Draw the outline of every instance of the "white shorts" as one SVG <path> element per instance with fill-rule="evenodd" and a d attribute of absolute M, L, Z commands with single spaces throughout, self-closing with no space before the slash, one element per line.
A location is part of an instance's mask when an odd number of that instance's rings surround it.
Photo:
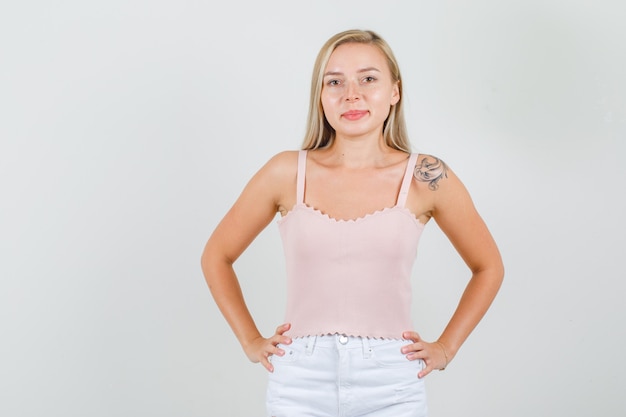
<path fill-rule="evenodd" d="M 267 416 L 278 417 L 427 417 L 426 393 L 423 379 L 416 376 L 425 367 L 422 360 L 409 361 L 399 349 L 412 342 L 404 340 L 385 340 L 333 335 L 294 338 L 292 344 L 279 346 L 286 352 L 284 356 L 271 356 L 274 372 L 269 374 L 267 393 Z"/>

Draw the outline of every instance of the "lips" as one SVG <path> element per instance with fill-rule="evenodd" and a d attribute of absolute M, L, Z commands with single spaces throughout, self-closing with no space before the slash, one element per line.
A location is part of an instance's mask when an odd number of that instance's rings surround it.
<path fill-rule="evenodd" d="M 346 112 L 341 115 L 344 118 L 348 120 L 358 120 L 368 114 L 368 112 L 367 111 L 355 110 L 351 110 Z"/>

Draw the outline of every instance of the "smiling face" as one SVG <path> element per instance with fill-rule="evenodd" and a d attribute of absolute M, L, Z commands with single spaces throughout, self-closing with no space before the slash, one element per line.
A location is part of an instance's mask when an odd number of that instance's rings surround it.
<path fill-rule="evenodd" d="M 400 97 L 398 83 L 393 81 L 385 55 L 375 45 L 359 43 L 348 43 L 338 46 L 332 53 L 325 70 L 321 98 L 322 105 L 326 119 L 335 130 L 337 138 L 375 135 L 381 139 L 383 125 L 389 114 L 390 107 L 398 102 Z"/>

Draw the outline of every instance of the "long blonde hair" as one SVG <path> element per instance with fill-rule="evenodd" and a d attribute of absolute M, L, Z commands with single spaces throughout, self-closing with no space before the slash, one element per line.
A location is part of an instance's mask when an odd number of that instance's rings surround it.
<path fill-rule="evenodd" d="M 392 148 L 411 153 L 411 148 L 404 116 L 402 86 L 400 71 L 397 61 L 387 42 L 374 32 L 369 30 L 348 30 L 339 33 L 330 38 L 322 47 L 316 59 L 312 76 L 309 109 L 306 131 L 302 149 L 311 150 L 330 146 L 335 138 L 335 131 L 326 120 L 321 101 L 321 94 L 325 69 L 332 53 L 338 46 L 348 43 L 356 43 L 369 44 L 375 46 L 385 55 L 390 71 L 393 83 L 397 81 L 400 99 L 391 109 L 389 115 L 383 125 L 383 137 L 386 144 Z"/>

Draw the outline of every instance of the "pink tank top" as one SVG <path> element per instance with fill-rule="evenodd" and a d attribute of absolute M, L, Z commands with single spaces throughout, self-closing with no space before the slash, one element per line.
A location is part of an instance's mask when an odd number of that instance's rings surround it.
<path fill-rule="evenodd" d="M 278 220 L 279 229 L 283 243 L 286 259 L 287 277 L 287 296 L 286 319 L 292 326 L 287 334 L 292 337 L 333 334 L 379 338 L 402 339 L 402 332 L 413 329 L 411 317 L 411 276 L 419 239 L 424 227 L 405 206 L 414 168 L 418 154 L 411 154 L 401 186 L 396 205 L 353 220 L 336 220 L 305 204 L 304 200 L 305 190 L 306 151 L 300 151 L 298 162 L 296 204 L 288 214 Z"/>

